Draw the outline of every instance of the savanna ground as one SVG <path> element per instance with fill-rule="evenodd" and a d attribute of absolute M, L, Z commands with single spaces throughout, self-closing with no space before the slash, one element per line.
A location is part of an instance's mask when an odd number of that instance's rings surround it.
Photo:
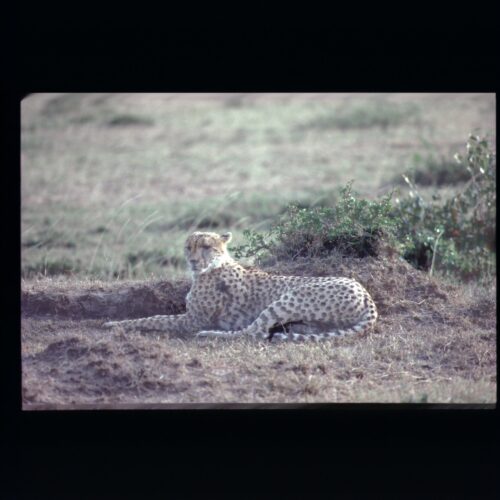
<path fill-rule="evenodd" d="M 381 316 L 374 331 L 361 337 L 306 344 L 259 343 L 244 339 L 226 341 L 162 334 L 101 330 L 102 321 L 183 312 L 188 287 L 182 253 L 184 238 L 194 230 L 233 231 L 234 246 L 243 242 L 243 229 L 265 230 L 291 201 L 307 206 L 334 201 L 339 188 L 352 179 L 359 194 L 371 200 L 390 191 L 402 174 L 433 160 L 449 159 L 463 150 L 468 134 L 475 129 L 496 141 L 494 94 L 286 94 L 282 95 L 66 94 L 34 94 L 22 102 L 22 355 L 24 408 L 124 407 L 135 404 L 353 402 L 496 403 L 496 280 L 464 283 L 419 271 L 392 253 L 358 259 L 333 252 L 327 259 L 301 259 L 269 265 L 268 271 L 300 275 L 343 275 L 357 278 L 374 297 Z M 451 193 L 457 186 L 438 181 L 421 187 L 423 193 Z"/>

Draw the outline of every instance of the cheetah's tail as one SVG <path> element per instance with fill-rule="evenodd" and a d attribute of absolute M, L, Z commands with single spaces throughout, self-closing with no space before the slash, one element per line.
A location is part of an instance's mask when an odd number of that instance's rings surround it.
<path fill-rule="evenodd" d="M 332 338 L 348 336 L 349 335 L 360 334 L 370 329 L 376 323 L 376 317 L 370 316 L 364 318 L 354 325 L 350 327 L 341 329 L 336 329 L 328 332 L 301 334 L 303 333 L 277 333 L 273 334 L 271 341 L 313 341 L 324 340 Z"/>

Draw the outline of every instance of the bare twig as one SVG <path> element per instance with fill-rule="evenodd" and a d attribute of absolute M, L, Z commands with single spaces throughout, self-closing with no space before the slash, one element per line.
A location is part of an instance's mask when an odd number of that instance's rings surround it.
<path fill-rule="evenodd" d="M 444 231 L 441 231 L 437 237 L 435 241 L 434 247 L 433 250 L 433 254 L 432 258 L 431 267 L 429 271 L 429 276 L 432 276 L 433 274 L 435 259 L 435 257 L 437 252 L 437 248 L 438 242 Z"/>

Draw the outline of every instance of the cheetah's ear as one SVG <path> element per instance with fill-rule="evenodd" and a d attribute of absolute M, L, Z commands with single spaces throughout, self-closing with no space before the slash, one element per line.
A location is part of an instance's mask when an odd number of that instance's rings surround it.
<path fill-rule="evenodd" d="M 231 232 L 227 232 L 221 235 L 221 239 L 227 244 L 231 241 L 232 237 L 232 233 Z"/>

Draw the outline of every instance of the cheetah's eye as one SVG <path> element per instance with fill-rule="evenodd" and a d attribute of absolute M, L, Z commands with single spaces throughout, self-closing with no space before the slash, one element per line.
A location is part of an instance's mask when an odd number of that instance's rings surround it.
<path fill-rule="evenodd" d="M 201 245 L 201 247 L 202 249 L 207 250 L 211 248 L 211 246 L 207 244 L 205 244 Z"/>

